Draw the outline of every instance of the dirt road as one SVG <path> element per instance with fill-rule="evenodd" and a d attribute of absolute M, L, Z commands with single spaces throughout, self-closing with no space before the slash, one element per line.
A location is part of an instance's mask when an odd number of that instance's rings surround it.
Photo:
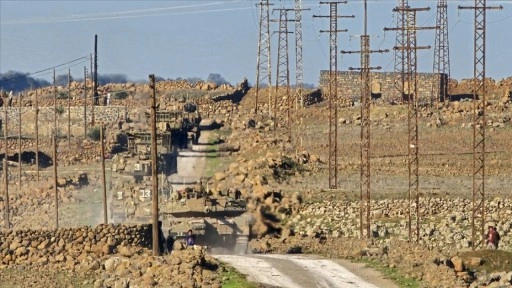
<path fill-rule="evenodd" d="M 343 261 L 335 261 L 314 256 L 304 255 L 215 255 L 219 260 L 229 264 L 235 268 L 241 273 L 247 276 L 249 280 L 255 282 L 271 287 L 298 288 L 303 287 L 317 287 L 348 288 L 352 287 L 365 288 L 375 288 L 379 287 L 390 288 L 394 288 L 399 287 L 391 281 L 382 277 L 379 273 L 365 267 L 361 264 L 356 264 Z"/>

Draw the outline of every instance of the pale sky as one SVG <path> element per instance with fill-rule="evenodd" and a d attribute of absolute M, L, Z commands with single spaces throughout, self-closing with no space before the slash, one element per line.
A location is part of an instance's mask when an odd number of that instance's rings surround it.
<path fill-rule="evenodd" d="M 98 34 L 98 74 L 125 74 L 131 80 L 147 80 L 149 73 L 166 78 L 189 77 L 196 76 L 205 79 L 209 73 L 218 73 L 233 84 L 247 77 L 251 83 L 255 84 L 258 34 L 258 8 L 254 6 L 259 0 L 203 1 L 198 0 L 180 1 L 171 0 L 151 1 L 12 1 L 0 0 L 0 73 L 11 70 L 29 73 L 60 65 L 56 74 L 66 74 L 69 67 L 74 78 L 82 78 L 84 65 L 90 66 L 87 58 L 63 64 L 88 55 L 94 51 L 94 35 Z M 487 11 L 487 76 L 498 80 L 512 75 L 512 1 L 497 1 L 487 0 L 488 5 L 503 5 L 504 9 Z M 329 67 L 329 38 L 327 33 L 319 33 L 320 29 L 328 30 L 328 19 L 312 18 L 312 15 L 328 15 L 328 5 L 319 5 L 318 1 L 303 0 L 303 6 L 312 10 L 303 12 L 303 36 L 304 82 L 318 85 L 319 71 Z M 456 79 L 473 77 L 473 10 L 457 10 L 458 5 L 472 6 L 474 1 L 448 0 L 449 30 L 452 77 Z M 396 26 L 395 16 L 392 10 L 398 0 L 369 0 L 369 32 L 373 49 L 393 49 L 395 38 L 395 32 L 383 32 L 383 28 Z M 362 0 L 349 0 L 349 4 L 339 5 L 341 15 L 356 15 L 355 19 L 339 19 L 339 29 L 347 28 L 348 32 L 339 34 L 338 50 L 359 50 L 359 40 L 357 36 L 363 33 Z M 431 11 L 418 13 L 418 25 L 435 27 L 436 15 L 436 1 L 409 0 L 410 7 L 430 7 Z M 419 72 L 432 72 L 433 49 L 418 51 Z M 393 71 L 393 52 L 383 55 L 372 55 L 371 66 L 382 66 L 384 71 Z M 359 67 L 359 55 L 339 55 L 338 70 L 346 70 L 350 66 Z M 291 84 L 295 83 L 295 45 L 294 34 L 289 34 L 290 74 Z M 418 35 L 418 46 L 434 45 L 435 31 L 420 31 Z M 272 37 L 273 84 L 276 76 L 277 33 Z M 294 0 L 273 0 L 274 8 L 286 7 L 293 8 Z M 35 74 L 35 78 L 50 80 L 52 71 Z M 290 22 L 289 30 L 294 31 L 294 24 Z M 277 19 L 280 14 L 276 11 L 272 18 Z M 275 22 L 270 29 L 277 30 Z"/>

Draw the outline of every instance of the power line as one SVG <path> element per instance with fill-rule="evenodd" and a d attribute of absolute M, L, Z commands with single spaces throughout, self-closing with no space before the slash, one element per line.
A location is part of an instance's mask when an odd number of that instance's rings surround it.
<path fill-rule="evenodd" d="M 88 56 L 83 56 L 66 62 L 61 64 L 60 64 L 50 67 L 44 69 L 29 73 L 21 75 L 15 75 L 11 77 L 8 79 L 3 79 L 2 82 L 7 82 L 12 81 L 18 78 L 29 76 L 32 76 L 37 74 L 41 74 L 42 72 L 46 72 L 57 68 L 60 67 L 79 61 L 83 59 L 88 59 L 89 56 L 87 55 Z M 78 65 L 79 63 L 75 64 Z M 45 75 L 46 73 L 42 74 Z M 83 62 L 84 61 L 80 62 L 83 63 Z"/>
<path fill-rule="evenodd" d="M 126 19 L 135 18 L 152 17 L 174 15 L 178 15 L 199 14 L 203 13 L 226 12 L 233 11 L 246 10 L 253 9 L 250 7 L 237 7 L 235 8 L 228 8 L 205 10 L 184 11 L 178 12 L 157 13 L 151 14 L 129 15 L 116 14 L 112 15 L 99 14 L 85 17 L 80 15 L 75 17 L 59 17 L 43 19 L 28 20 L 12 21 L 8 21 L 1 23 L 1 25 L 28 24 L 60 23 L 69 22 L 91 21 L 102 20 L 109 20 Z M 219 4 L 241 2 L 239 1 L 229 1 L 227 2 L 219 2 Z M 170 9 L 176 9 L 171 7 L 167 7 Z M 164 8 L 158 11 L 165 10 Z M 192 7 L 194 6 L 188 5 Z"/>

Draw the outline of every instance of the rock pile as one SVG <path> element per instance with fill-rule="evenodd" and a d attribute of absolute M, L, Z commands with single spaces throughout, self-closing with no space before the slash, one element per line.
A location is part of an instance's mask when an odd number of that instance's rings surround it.
<path fill-rule="evenodd" d="M 71 270 L 83 267 L 91 253 L 100 256 L 109 255 L 116 252 L 124 256 L 130 257 L 144 247 L 149 246 L 151 231 L 148 226 L 140 226 L 129 227 L 121 225 L 100 225 L 94 228 L 89 227 L 73 228 L 62 228 L 54 231 L 44 230 L 13 230 L 0 232 L 1 246 L 0 245 L 1 264 L 5 267 L 23 264 L 45 265 L 49 263 L 54 263 L 56 268 L 62 268 L 66 267 Z M 88 263 L 94 265 L 97 263 Z"/>
<path fill-rule="evenodd" d="M 14 229 L 29 229 L 35 226 L 39 228 L 42 227 L 51 227 L 53 223 L 54 208 L 55 206 L 53 186 L 53 180 L 45 179 L 47 180 L 41 180 L 38 188 L 31 189 L 25 193 L 9 193 L 10 211 L 9 209 L 11 226 Z M 58 188 L 59 204 L 76 203 L 80 201 L 72 195 L 73 187 L 68 187 L 66 188 Z M 4 212 L 0 217 L 3 221 Z M 35 178 L 30 182 L 35 184 Z M 66 180 L 67 179 L 61 178 L 61 181 Z M 33 222 L 37 220 L 37 224 Z M 24 182 L 26 179 L 22 179 Z"/>
<path fill-rule="evenodd" d="M 94 282 L 94 287 L 170 287 L 174 288 L 197 287 L 220 287 L 220 280 L 218 276 L 217 271 L 219 264 L 217 260 L 205 254 L 204 250 L 183 250 L 179 251 L 173 251 L 171 255 L 166 255 L 162 257 L 157 257 L 146 255 L 136 255 L 130 258 L 126 257 L 118 256 L 111 257 L 103 261 L 100 269 L 102 277 Z"/>
<path fill-rule="evenodd" d="M 420 203 L 420 214 L 421 220 L 420 228 L 421 244 L 430 249 L 438 249 L 445 252 L 471 247 L 471 221 L 472 201 L 465 199 L 421 198 Z M 358 237 L 359 201 L 333 201 L 327 200 L 319 203 L 304 205 L 300 208 L 299 212 L 292 215 L 288 223 L 289 227 L 293 229 L 299 234 L 312 235 L 323 233 L 331 237 Z M 371 215 L 372 219 L 371 233 L 376 242 L 384 242 L 388 239 L 408 239 L 408 201 L 403 199 L 386 199 L 384 200 L 372 201 Z M 487 215 L 487 223 L 494 224 L 501 236 L 500 246 L 504 249 L 512 248 L 512 203 L 510 199 L 496 198 L 486 203 Z M 459 207 L 455 212 L 452 207 Z"/>
<path fill-rule="evenodd" d="M 174 251 L 169 255 L 157 257 L 151 255 L 150 251 L 146 249 L 151 244 L 151 226 L 147 225 L 130 226 L 118 225 L 100 225 L 94 228 L 88 227 L 60 229 L 52 231 L 46 230 L 20 230 L 5 232 L 0 232 L 0 275 L 3 269 L 25 267 L 34 270 L 44 271 L 51 269 L 88 276 L 88 283 L 98 287 L 220 287 L 220 282 L 216 271 L 219 266 L 218 262 L 205 254 L 203 249 L 191 249 Z"/>

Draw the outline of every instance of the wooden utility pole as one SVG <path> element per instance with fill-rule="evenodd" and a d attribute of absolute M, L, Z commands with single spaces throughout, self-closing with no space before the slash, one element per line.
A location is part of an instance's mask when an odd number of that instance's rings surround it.
<path fill-rule="evenodd" d="M 54 133 L 52 140 L 53 148 L 52 147 L 53 153 L 53 176 L 54 180 L 53 187 L 54 185 L 55 209 L 55 224 L 57 230 L 59 227 L 59 217 L 58 213 L 59 209 L 58 194 L 57 183 L 58 185 L 57 178 L 57 150 L 56 137 Z"/>
<path fill-rule="evenodd" d="M 21 132 L 22 131 L 21 126 L 21 115 L 22 103 L 21 105 L 22 99 L 22 95 L 23 94 L 19 93 L 18 98 L 18 165 L 18 179 L 19 183 L 18 190 L 19 192 L 21 189 L 21 183 L 22 169 L 21 165 L 22 163 L 22 159 L 21 155 L 22 153 Z"/>
<path fill-rule="evenodd" d="M 83 94 L 84 102 L 84 139 L 87 139 L 87 69 L 85 65 L 84 67 L 84 96 Z"/>
<path fill-rule="evenodd" d="M 3 161 L 3 170 L 5 196 L 5 202 L 4 211 L 5 215 L 4 216 L 5 224 L 5 228 L 6 230 L 10 229 L 10 221 L 9 216 L 10 207 L 9 202 L 8 183 L 8 166 L 7 157 L 5 157 Z"/>
<path fill-rule="evenodd" d="M 97 35 L 95 35 L 94 50 L 94 65 L 93 84 L 93 89 L 94 93 L 93 93 L 96 102 L 95 105 L 99 105 L 98 100 L 98 94 L 97 90 L 98 86 L 97 75 L 98 71 L 97 70 L 98 66 L 97 63 L 98 53 L 97 49 L 98 45 L 98 39 Z"/>
<path fill-rule="evenodd" d="M 100 127 L 100 134 L 101 150 L 102 170 L 102 174 L 103 194 L 103 204 L 104 220 L 104 224 L 108 224 L 107 209 L 107 201 L 106 186 L 105 165 L 105 155 L 104 150 L 105 152 L 104 137 L 104 127 L 102 124 Z"/>
<path fill-rule="evenodd" d="M 58 135 L 57 134 L 57 92 L 56 83 L 56 79 L 55 68 L 53 71 L 53 91 L 54 109 L 54 136 Z"/>
<path fill-rule="evenodd" d="M 152 224 L 153 228 L 152 232 L 153 242 L 153 255 L 158 256 L 160 255 L 159 242 L 159 235 L 158 216 L 159 212 L 158 201 L 158 174 L 157 147 L 156 142 L 157 138 L 156 129 L 156 91 L 155 78 L 154 74 L 149 74 L 150 84 L 150 88 L 152 89 L 151 108 L 151 151 L 152 189 L 151 193 L 152 201 Z"/>
<path fill-rule="evenodd" d="M 71 78 L 70 69 L 68 69 L 68 126 L 67 133 L 68 143 L 68 147 L 69 149 L 71 145 L 70 140 L 70 112 L 71 86 Z"/>
<path fill-rule="evenodd" d="M 4 103 L 4 119 L 5 127 L 3 133 L 4 131 L 4 153 L 3 170 L 5 197 L 5 205 L 4 209 L 5 214 L 4 218 L 5 222 L 5 229 L 10 229 L 9 211 L 10 209 L 9 203 L 8 182 L 8 161 L 7 163 L 8 155 L 8 115 L 7 111 L 8 109 L 6 103 Z"/>
<path fill-rule="evenodd" d="M 96 93 L 95 95 L 95 90 L 94 85 L 95 87 L 94 79 L 94 75 L 93 75 L 95 70 L 92 69 L 94 69 L 93 62 L 93 57 L 91 53 L 90 55 L 90 68 L 91 73 L 90 78 L 91 84 L 92 96 L 93 102 L 91 108 L 91 124 L 93 127 L 95 122 L 94 115 L 95 105 L 97 105 L 96 101 L 97 97 Z"/>
<path fill-rule="evenodd" d="M 38 101 L 38 93 L 36 88 L 35 101 L 35 108 L 36 106 L 35 113 L 35 124 L 36 144 L 36 153 L 35 157 L 36 165 L 36 175 L 37 181 L 38 183 L 40 178 L 39 175 L 39 135 L 38 116 L 39 112 Z"/>

